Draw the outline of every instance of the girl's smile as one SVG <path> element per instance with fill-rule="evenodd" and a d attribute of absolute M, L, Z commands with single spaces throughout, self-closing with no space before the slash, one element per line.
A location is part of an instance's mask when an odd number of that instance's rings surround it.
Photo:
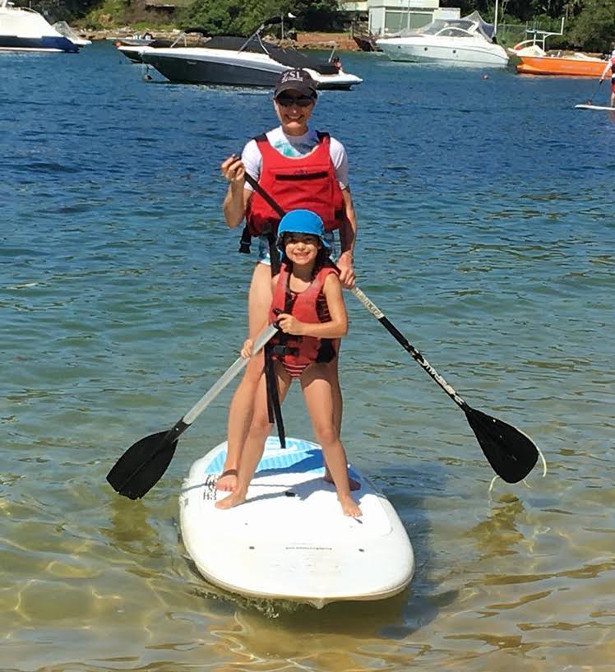
<path fill-rule="evenodd" d="M 285 246 L 285 251 L 288 258 L 294 263 L 301 265 L 308 264 L 315 260 L 321 245 L 318 237 L 306 234 L 293 233 L 286 235 Z"/>

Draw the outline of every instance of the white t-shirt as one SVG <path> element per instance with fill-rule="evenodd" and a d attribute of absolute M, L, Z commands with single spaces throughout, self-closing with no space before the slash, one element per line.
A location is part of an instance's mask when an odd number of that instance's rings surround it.
<path fill-rule="evenodd" d="M 289 136 L 284 133 L 281 126 L 266 133 L 267 138 L 272 147 L 285 156 L 291 158 L 300 158 L 312 151 L 319 141 L 316 130 L 308 129 L 306 134 L 299 136 Z M 334 138 L 330 136 L 330 155 L 340 187 L 345 190 L 348 186 L 348 164 L 346 152 L 344 146 Z M 259 180 L 262 164 L 262 157 L 256 141 L 252 139 L 245 146 L 242 153 L 242 161 L 246 170 L 255 180 Z M 250 185 L 246 183 L 244 188 L 252 190 Z"/>

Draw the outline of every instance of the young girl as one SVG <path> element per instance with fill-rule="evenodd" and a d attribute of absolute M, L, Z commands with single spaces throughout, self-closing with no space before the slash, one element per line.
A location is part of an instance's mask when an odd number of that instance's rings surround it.
<path fill-rule="evenodd" d="M 280 273 L 272 279 L 273 298 L 269 318 L 270 322 L 277 320 L 282 336 L 278 338 L 285 347 L 285 354 L 275 355 L 274 369 L 281 401 L 283 400 L 294 378 L 299 378 L 317 442 L 321 445 L 344 515 L 359 517 L 362 511 L 352 498 L 347 468 L 346 454 L 334 421 L 331 367 L 326 365 L 336 356 L 333 340 L 343 337 L 347 332 L 348 320 L 337 270 L 329 260 L 329 245 L 325 238 L 323 221 L 318 215 L 308 210 L 293 210 L 284 216 L 280 222 L 278 244 L 284 255 Z M 267 406 L 266 382 L 263 375 L 258 387 L 254 404 L 254 416 L 239 464 L 236 489 L 230 495 L 216 503 L 217 508 L 227 509 L 245 502 L 248 487 L 262 456 L 266 439 L 271 430 Z M 253 340 L 247 339 L 240 354 L 246 358 L 252 355 Z"/>

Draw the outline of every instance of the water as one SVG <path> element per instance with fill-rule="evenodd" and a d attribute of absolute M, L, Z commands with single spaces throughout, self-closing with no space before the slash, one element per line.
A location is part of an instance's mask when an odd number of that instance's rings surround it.
<path fill-rule="evenodd" d="M 239 599 L 208 585 L 194 572 L 178 536 L 177 494 L 191 461 L 224 438 L 225 413 L 232 390 L 225 391 L 182 438 L 167 474 L 142 501 L 118 497 L 104 481 L 108 470 L 131 443 L 178 420 L 235 359 L 244 332 L 246 291 L 254 259 L 236 254 L 237 233 L 226 231 L 219 206 L 226 189 L 218 170 L 223 158 L 275 123 L 268 93 L 144 82 L 142 68 L 130 64 L 108 44 L 96 44 L 77 55 L 1 55 L 0 102 L 2 172 L 0 274 L 2 339 L 1 414 L 4 439 L 0 456 L 2 582 L 0 590 L 3 671 L 233 670 L 266 671 L 428 670 L 503 671 L 612 670 L 615 658 L 613 466 L 615 230 L 609 193 L 614 174 L 615 123 L 606 115 L 572 109 L 596 92 L 595 81 L 521 78 L 510 73 L 430 69 L 390 63 L 377 54 L 344 54 L 344 67 L 366 79 L 355 91 L 322 94 L 314 123 L 344 141 L 351 158 L 351 182 L 361 225 L 357 256 L 361 287 L 471 405 L 524 429 L 540 445 L 550 465 L 545 479 L 536 468 L 524 485 L 489 484 L 493 474 L 461 412 L 351 296 L 347 298 L 352 323 L 341 361 L 345 406 L 344 438 L 353 462 L 372 476 L 397 509 L 413 541 L 418 567 L 409 591 L 386 602 L 312 608 Z M 311 438 L 311 431 L 296 390 L 287 402 L 286 421 L 291 434 Z"/>

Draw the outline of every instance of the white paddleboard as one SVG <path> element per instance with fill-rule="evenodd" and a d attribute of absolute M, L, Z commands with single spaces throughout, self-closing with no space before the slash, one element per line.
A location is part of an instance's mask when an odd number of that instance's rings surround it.
<path fill-rule="evenodd" d="M 608 111 L 615 112 L 615 108 L 613 107 L 599 106 L 591 104 L 577 104 L 574 109 L 583 109 L 603 111 Z"/>
<path fill-rule="evenodd" d="M 359 520 L 343 515 L 333 485 L 323 481 L 324 469 L 321 448 L 317 444 L 299 439 L 287 438 L 287 449 L 280 449 L 278 437 L 269 437 L 256 474 L 250 486 L 246 502 L 229 510 L 215 509 L 215 501 L 229 494 L 215 490 L 216 477 L 222 472 L 227 443 L 221 444 L 193 464 L 183 486 L 180 497 L 180 525 L 184 544 L 200 573 L 210 582 L 227 590 L 244 595 L 309 603 L 318 608 L 335 601 L 384 599 L 399 593 L 410 583 L 414 570 L 413 550 L 405 529 L 391 504 L 366 477 L 351 467 L 349 472 L 362 486 L 352 494 L 364 513 Z"/>

